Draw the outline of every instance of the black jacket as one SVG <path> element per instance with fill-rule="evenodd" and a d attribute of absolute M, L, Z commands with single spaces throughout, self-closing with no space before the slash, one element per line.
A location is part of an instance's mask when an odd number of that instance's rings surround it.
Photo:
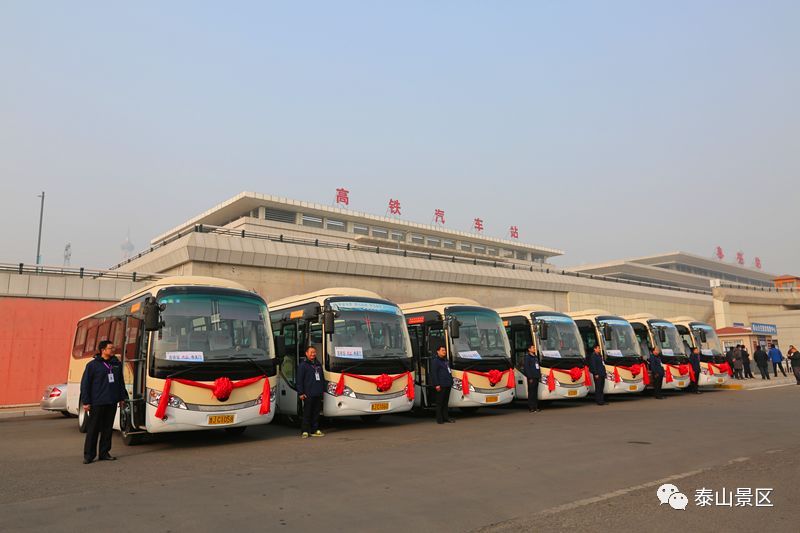
<path fill-rule="evenodd" d="M 767 352 L 760 348 L 754 353 L 754 359 L 757 365 L 762 366 L 767 366 L 769 359 Z"/>
<path fill-rule="evenodd" d="M 662 362 L 661 355 L 656 356 L 655 354 L 651 353 L 649 361 L 649 365 L 650 369 L 654 376 L 661 376 L 663 379 L 665 372 Z"/>
<path fill-rule="evenodd" d="M 690 363 L 694 371 L 696 376 L 699 376 L 701 371 L 700 368 L 700 354 L 695 354 L 692 352 L 689 356 Z"/>
<path fill-rule="evenodd" d="M 604 380 L 607 376 L 607 373 L 604 362 L 601 355 L 591 352 L 588 357 L 588 362 L 590 370 L 593 375 L 600 375 Z"/>
<path fill-rule="evenodd" d="M 122 366 L 118 358 L 113 355 L 108 361 L 104 361 L 100 354 L 96 354 L 93 360 L 89 362 L 85 368 L 81 381 L 80 394 L 80 404 L 95 406 L 104 405 L 112 405 L 129 398 L 124 384 Z M 109 375 L 113 375 L 113 383 L 109 379 Z"/>
<path fill-rule="evenodd" d="M 524 373 L 527 378 L 537 380 L 541 378 L 541 368 L 539 362 L 538 356 L 534 355 L 533 356 L 528 353 L 526 353 L 524 357 Z"/>
<path fill-rule="evenodd" d="M 303 358 L 300 363 L 297 375 L 297 391 L 299 395 L 305 395 L 309 397 L 319 397 L 323 395 L 325 385 L 324 375 L 322 367 L 318 360 L 314 359 L 313 362 L 307 358 Z"/>
<path fill-rule="evenodd" d="M 791 365 L 793 368 L 800 367 L 800 351 L 796 351 L 791 353 L 788 357 L 791 361 Z"/>
<path fill-rule="evenodd" d="M 445 358 L 443 359 L 435 355 L 431 365 L 431 377 L 430 375 L 431 386 L 452 387 L 453 383 L 453 380 L 448 360 Z"/>

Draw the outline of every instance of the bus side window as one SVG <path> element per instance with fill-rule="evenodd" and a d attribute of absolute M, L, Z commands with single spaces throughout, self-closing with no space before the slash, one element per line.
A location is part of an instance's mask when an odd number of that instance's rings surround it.
<path fill-rule="evenodd" d="M 75 336 L 74 344 L 72 354 L 73 358 L 79 359 L 85 356 L 84 347 L 86 342 L 87 332 L 87 322 L 89 321 L 84 320 L 79 323 Z"/>
<path fill-rule="evenodd" d="M 595 345 L 598 343 L 595 327 L 590 321 L 580 320 L 576 321 L 586 353 L 591 354 Z"/>
<path fill-rule="evenodd" d="M 97 320 L 93 319 L 91 321 L 92 325 L 88 328 L 84 350 L 84 357 L 91 357 L 96 353 L 97 341 L 98 329 L 99 325 Z"/>
<path fill-rule="evenodd" d="M 431 326 L 428 331 L 428 340 L 427 347 L 428 353 L 425 354 L 429 356 L 434 355 L 434 351 L 440 346 L 445 346 L 445 339 L 443 326 Z"/>
<path fill-rule="evenodd" d="M 123 357 L 126 360 L 131 360 L 136 358 L 138 352 L 139 332 L 141 320 L 133 317 L 128 317 L 127 322 L 124 342 Z"/>
<path fill-rule="evenodd" d="M 422 350 L 422 327 L 419 325 L 413 325 L 408 328 L 409 335 L 413 357 L 418 360 L 420 358 Z"/>
<path fill-rule="evenodd" d="M 297 337 L 297 323 L 285 323 L 281 331 L 284 338 L 285 346 L 285 354 L 281 362 L 281 372 L 289 385 L 295 387 L 295 373 L 297 361 L 297 352 L 298 348 Z"/>
<path fill-rule="evenodd" d="M 318 346 L 322 345 L 323 341 L 322 328 L 322 323 L 312 323 L 310 326 L 309 345 L 313 345 Z"/>
<path fill-rule="evenodd" d="M 513 329 L 513 346 L 514 362 L 517 369 L 524 369 L 524 358 L 532 339 L 529 331 L 525 328 L 520 328 L 518 329 Z"/>

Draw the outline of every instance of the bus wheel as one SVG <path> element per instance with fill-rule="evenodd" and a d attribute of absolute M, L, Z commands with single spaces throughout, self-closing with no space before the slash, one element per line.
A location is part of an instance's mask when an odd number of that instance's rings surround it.
<path fill-rule="evenodd" d="M 134 446 L 139 444 L 143 442 L 144 436 L 141 434 L 136 433 L 132 433 L 126 430 L 122 430 L 121 435 L 123 442 L 126 446 Z"/>
<path fill-rule="evenodd" d="M 461 407 L 459 408 L 462 413 L 469 415 L 473 415 L 477 413 L 479 409 L 479 407 L 475 406 L 471 406 L 467 407 Z"/>
<path fill-rule="evenodd" d="M 224 428 L 224 430 L 228 435 L 237 437 L 240 436 L 246 432 L 247 426 L 238 426 L 234 427 Z"/>
<path fill-rule="evenodd" d="M 379 415 L 360 415 L 361 420 L 366 423 L 375 423 L 379 421 L 382 415 L 378 414 Z"/>
<path fill-rule="evenodd" d="M 88 429 L 88 424 L 89 414 L 84 410 L 82 405 L 79 405 L 78 415 L 79 431 L 81 433 L 86 433 Z"/>

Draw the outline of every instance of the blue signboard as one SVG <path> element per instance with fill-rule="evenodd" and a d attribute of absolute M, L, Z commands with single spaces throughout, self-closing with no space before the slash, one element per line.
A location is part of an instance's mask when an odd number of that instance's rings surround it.
<path fill-rule="evenodd" d="M 733 327 L 741 327 L 741 328 L 745 327 L 745 324 L 740 322 L 734 322 L 733 325 Z"/>
<path fill-rule="evenodd" d="M 777 335 L 777 326 L 773 324 L 751 323 L 751 329 L 753 333 L 765 335 Z"/>

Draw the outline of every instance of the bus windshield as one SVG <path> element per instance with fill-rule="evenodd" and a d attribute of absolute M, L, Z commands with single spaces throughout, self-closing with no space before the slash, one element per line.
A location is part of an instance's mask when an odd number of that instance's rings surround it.
<path fill-rule="evenodd" d="M 510 358 L 510 348 L 502 320 L 497 313 L 490 310 L 473 309 L 475 310 L 454 310 L 448 311 L 448 315 L 456 318 L 460 323 L 460 334 L 458 338 L 452 340 L 452 354 L 455 359 L 466 360 L 475 360 L 505 358 Z"/>
<path fill-rule="evenodd" d="M 722 356 L 723 354 L 720 340 L 713 328 L 707 325 L 693 325 L 692 327 L 694 335 L 694 339 L 701 351 L 701 355 L 710 356 Z M 701 330 L 705 332 L 706 340 L 705 344 L 702 342 L 699 331 Z"/>
<path fill-rule="evenodd" d="M 167 305 L 161 316 L 165 325 L 154 338 L 154 355 L 156 365 L 163 369 L 184 366 L 188 363 L 201 364 L 235 360 L 265 362 L 274 357 L 271 350 L 267 307 L 259 297 L 242 294 L 203 293 L 182 293 L 159 296 L 159 303 Z"/>
<path fill-rule="evenodd" d="M 568 317 L 555 315 L 540 315 L 535 317 L 535 321 L 543 321 L 547 323 L 547 339 L 543 340 L 539 339 L 539 346 L 542 357 L 559 358 L 581 358 L 585 357 L 585 352 L 578 328 L 574 321 Z"/>
<path fill-rule="evenodd" d="M 641 357 L 640 351 L 633 328 L 627 321 L 620 319 L 605 319 L 600 321 L 601 324 L 608 324 L 611 328 L 611 340 L 605 340 L 605 352 L 608 357 Z"/>
<path fill-rule="evenodd" d="M 402 313 L 396 305 L 385 303 L 335 301 L 330 304 L 332 309 L 337 312 L 334 333 L 329 343 L 329 355 L 338 361 L 374 359 L 387 359 L 410 358 L 411 352 L 408 334 Z"/>
<path fill-rule="evenodd" d="M 654 322 L 650 324 L 654 329 L 653 333 L 656 341 L 661 349 L 663 356 L 683 356 L 687 355 L 685 349 L 683 341 L 676 328 L 673 324 L 666 322 Z M 665 339 L 662 343 L 658 329 L 663 329 L 665 333 Z"/>

